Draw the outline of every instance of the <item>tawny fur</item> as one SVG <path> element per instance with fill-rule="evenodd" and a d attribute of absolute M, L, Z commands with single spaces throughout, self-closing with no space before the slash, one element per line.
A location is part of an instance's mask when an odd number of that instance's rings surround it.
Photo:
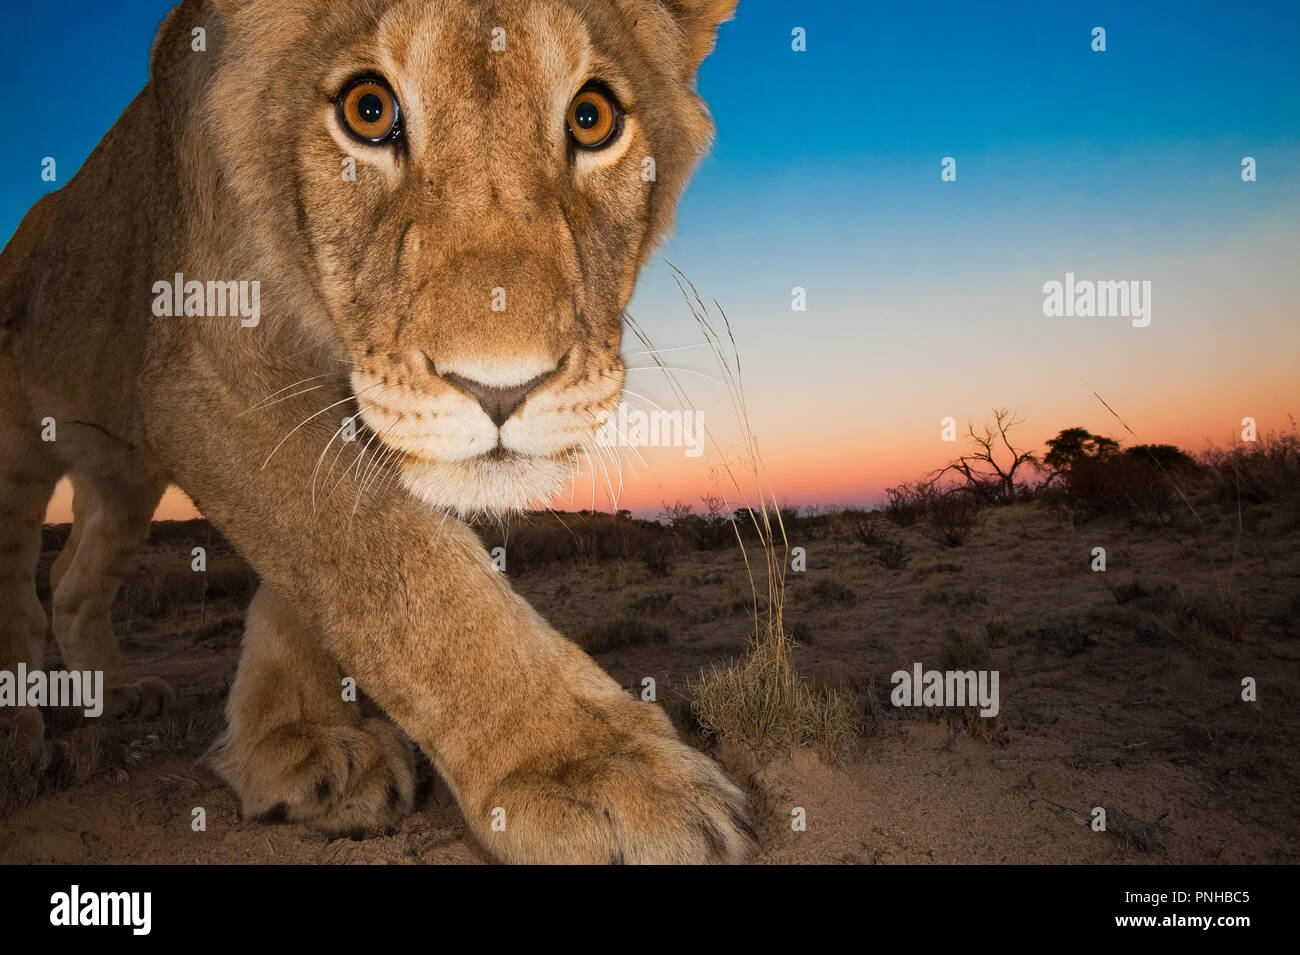
<path fill-rule="evenodd" d="M 2 255 L 0 299 L 0 668 L 40 666 L 46 619 L 33 587 L 41 518 L 57 478 L 71 473 L 76 492 L 74 533 L 54 569 L 54 632 L 68 667 L 105 670 L 117 712 L 157 712 L 172 696 L 161 681 L 129 677 L 109 626 L 109 607 L 165 485 L 177 483 L 261 576 L 215 762 L 250 816 L 311 822 L 331 831 L 365 833 L 390 827 L 412 806 L 414 770 L 410 743 L 387 721 L 366 720 L 340 696 L 342 676 L 352 677 L 439 769 L 482 845 L 503 861 L 735 862 L 749 847 L 743 797 L 711 760 L 680 742 L 660 708 L 633 699 L 511 590 L 457 514 L 518 508 L 549 495 L 622 390 L 621 312 L 712 132 L 694 78 L 734 0 L 406 0 L 186 0 L 164 21 L 153 50 L 150 80 L 69 184 L 32 208 Z M 348 77 L 373 71 L 392 84 L 406 119 L 401 148 L 361 145 L 342 134 L 332 100 Z M 154 283 L 178 273 L 197 281 L 260 281 L 261 321 L 153 316 Z M 574 154 L 565 142 L 564 107 L 589 79 L 603 80 L 628 110 L 622 138 L 607 152 Z M 541 372 L 551 374 L 499 431 L 449 374 L 507 387 Z M 44 730 L 26 711 L 18 729 L 33 744 Z M 491 50 L 496 26 L 505 28 L 506 51 Z M 194 28 L 206 30 L 206 52 L 193 50 Z M 356 160 L 355 182 L 340 175 L 346 158 Z M 505 289 L 506 310 L 492 310 L 495 288 Z M 355 415 L 357 440 L 341 437 Z M 58 439 L 40 439 L 48 418 Z"/>

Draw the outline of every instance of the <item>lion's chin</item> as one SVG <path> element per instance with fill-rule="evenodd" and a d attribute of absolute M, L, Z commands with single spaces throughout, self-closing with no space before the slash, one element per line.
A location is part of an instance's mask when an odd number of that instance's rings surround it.
<path fill-rule="evenodd" d="M 408 457 L 401 465 L 402 482 L 412 496 L 431 508 L 449 511 L 464 519 L 523 510 L 542 505 L 564 485 L 568 470 L 563 459 L 507 453 L 496 453 L 453 462 L 438 462 Z"/>

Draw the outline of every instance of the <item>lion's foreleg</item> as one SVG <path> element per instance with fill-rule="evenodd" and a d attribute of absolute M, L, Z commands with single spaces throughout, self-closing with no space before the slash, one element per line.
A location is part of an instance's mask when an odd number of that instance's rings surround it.
<path fill-rule="evenodd" d="M 332 834 L 359 837 L 390 829 L 411 808 L 414 790 L 413 748 L 399 729 L 385 719 L 363 720 L 352 683 L 344 680 L 338 666 L 270 585 L 262 584 L 249 609 L 239 665 L 226 707 L 227 729 L 213 753 L 213 766 L 238 794 L 246 819 L 305 822 Z"/>

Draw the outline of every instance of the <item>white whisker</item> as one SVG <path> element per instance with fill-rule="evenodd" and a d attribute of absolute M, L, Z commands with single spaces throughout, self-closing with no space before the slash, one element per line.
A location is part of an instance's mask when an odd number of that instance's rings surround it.
<path fill-rule="evenodd" d="M 651 366 L 638 366 L 625 368 L 625 372 L 648 371 L 678 372 L 696 375 L 704 378 L 714 383 L 725 387 L 726 383 L 719 377 L 692 369 L 674 366 L 656 364 Z"/>
<path fill-rule="evenodd" d="M 623 359 L 656 355 L 661 355 L 665 353 L 695 348 L 705 347 L 709 347 L 709 343 L 705 342 L 690 344 L 660 348 L 648 349 L 623 356 Z"/>
<path fill-rule="evenodd" d="M 327 377 L 331 375 L 327 373 L 302 379 L 280 389 L 265 397 L 244 411 L 234 416 L 237 418 L 256 410 L 264 404 L 282 393 L 305 383 Z"/>

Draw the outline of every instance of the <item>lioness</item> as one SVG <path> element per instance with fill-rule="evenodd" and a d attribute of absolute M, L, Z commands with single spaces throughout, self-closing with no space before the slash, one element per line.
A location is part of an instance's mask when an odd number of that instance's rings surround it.
<path fill-rule="evenodd" d="M 713 129 L 694 87 L 696 71 L 736 0 L 184 0 L 163 22 L 151 55 L 151 78 L 68 185 L 35 204 L 2 254 L 0 312 L 0 669 L 40 667 L 47 623 L 33 580 L 43 513 L 58 478 L 72 475 L 75 527 L 53 570 L 53 631 L 68 668 L 104 671 L 112 712 L 158 713 L 172 696 L 161 680 L 128 676 L 110 628 L 110 606 L 168 482 L 179 485 L 260 575 L 215 762 L 250 818 L 309 822 L 335 834 L 387 829 L 413 806 L 413 739 L 447 780 L 474 834 L 497 859 L 518 862 L 692 862 L 741 860 L 750 846 L 742 795 L 707 757 L 680 742 L 660 708 L 633 699 L 514 593 L 460 517 L 519 508 L 553 493 L 622 391 L 621 314 Z M 351 677 L 393 720 L 365 719 L 340 693 L 341 676 Z M 44 734 L 38 711 L 18 710 L 11 720 L 29 744 Z"/>

